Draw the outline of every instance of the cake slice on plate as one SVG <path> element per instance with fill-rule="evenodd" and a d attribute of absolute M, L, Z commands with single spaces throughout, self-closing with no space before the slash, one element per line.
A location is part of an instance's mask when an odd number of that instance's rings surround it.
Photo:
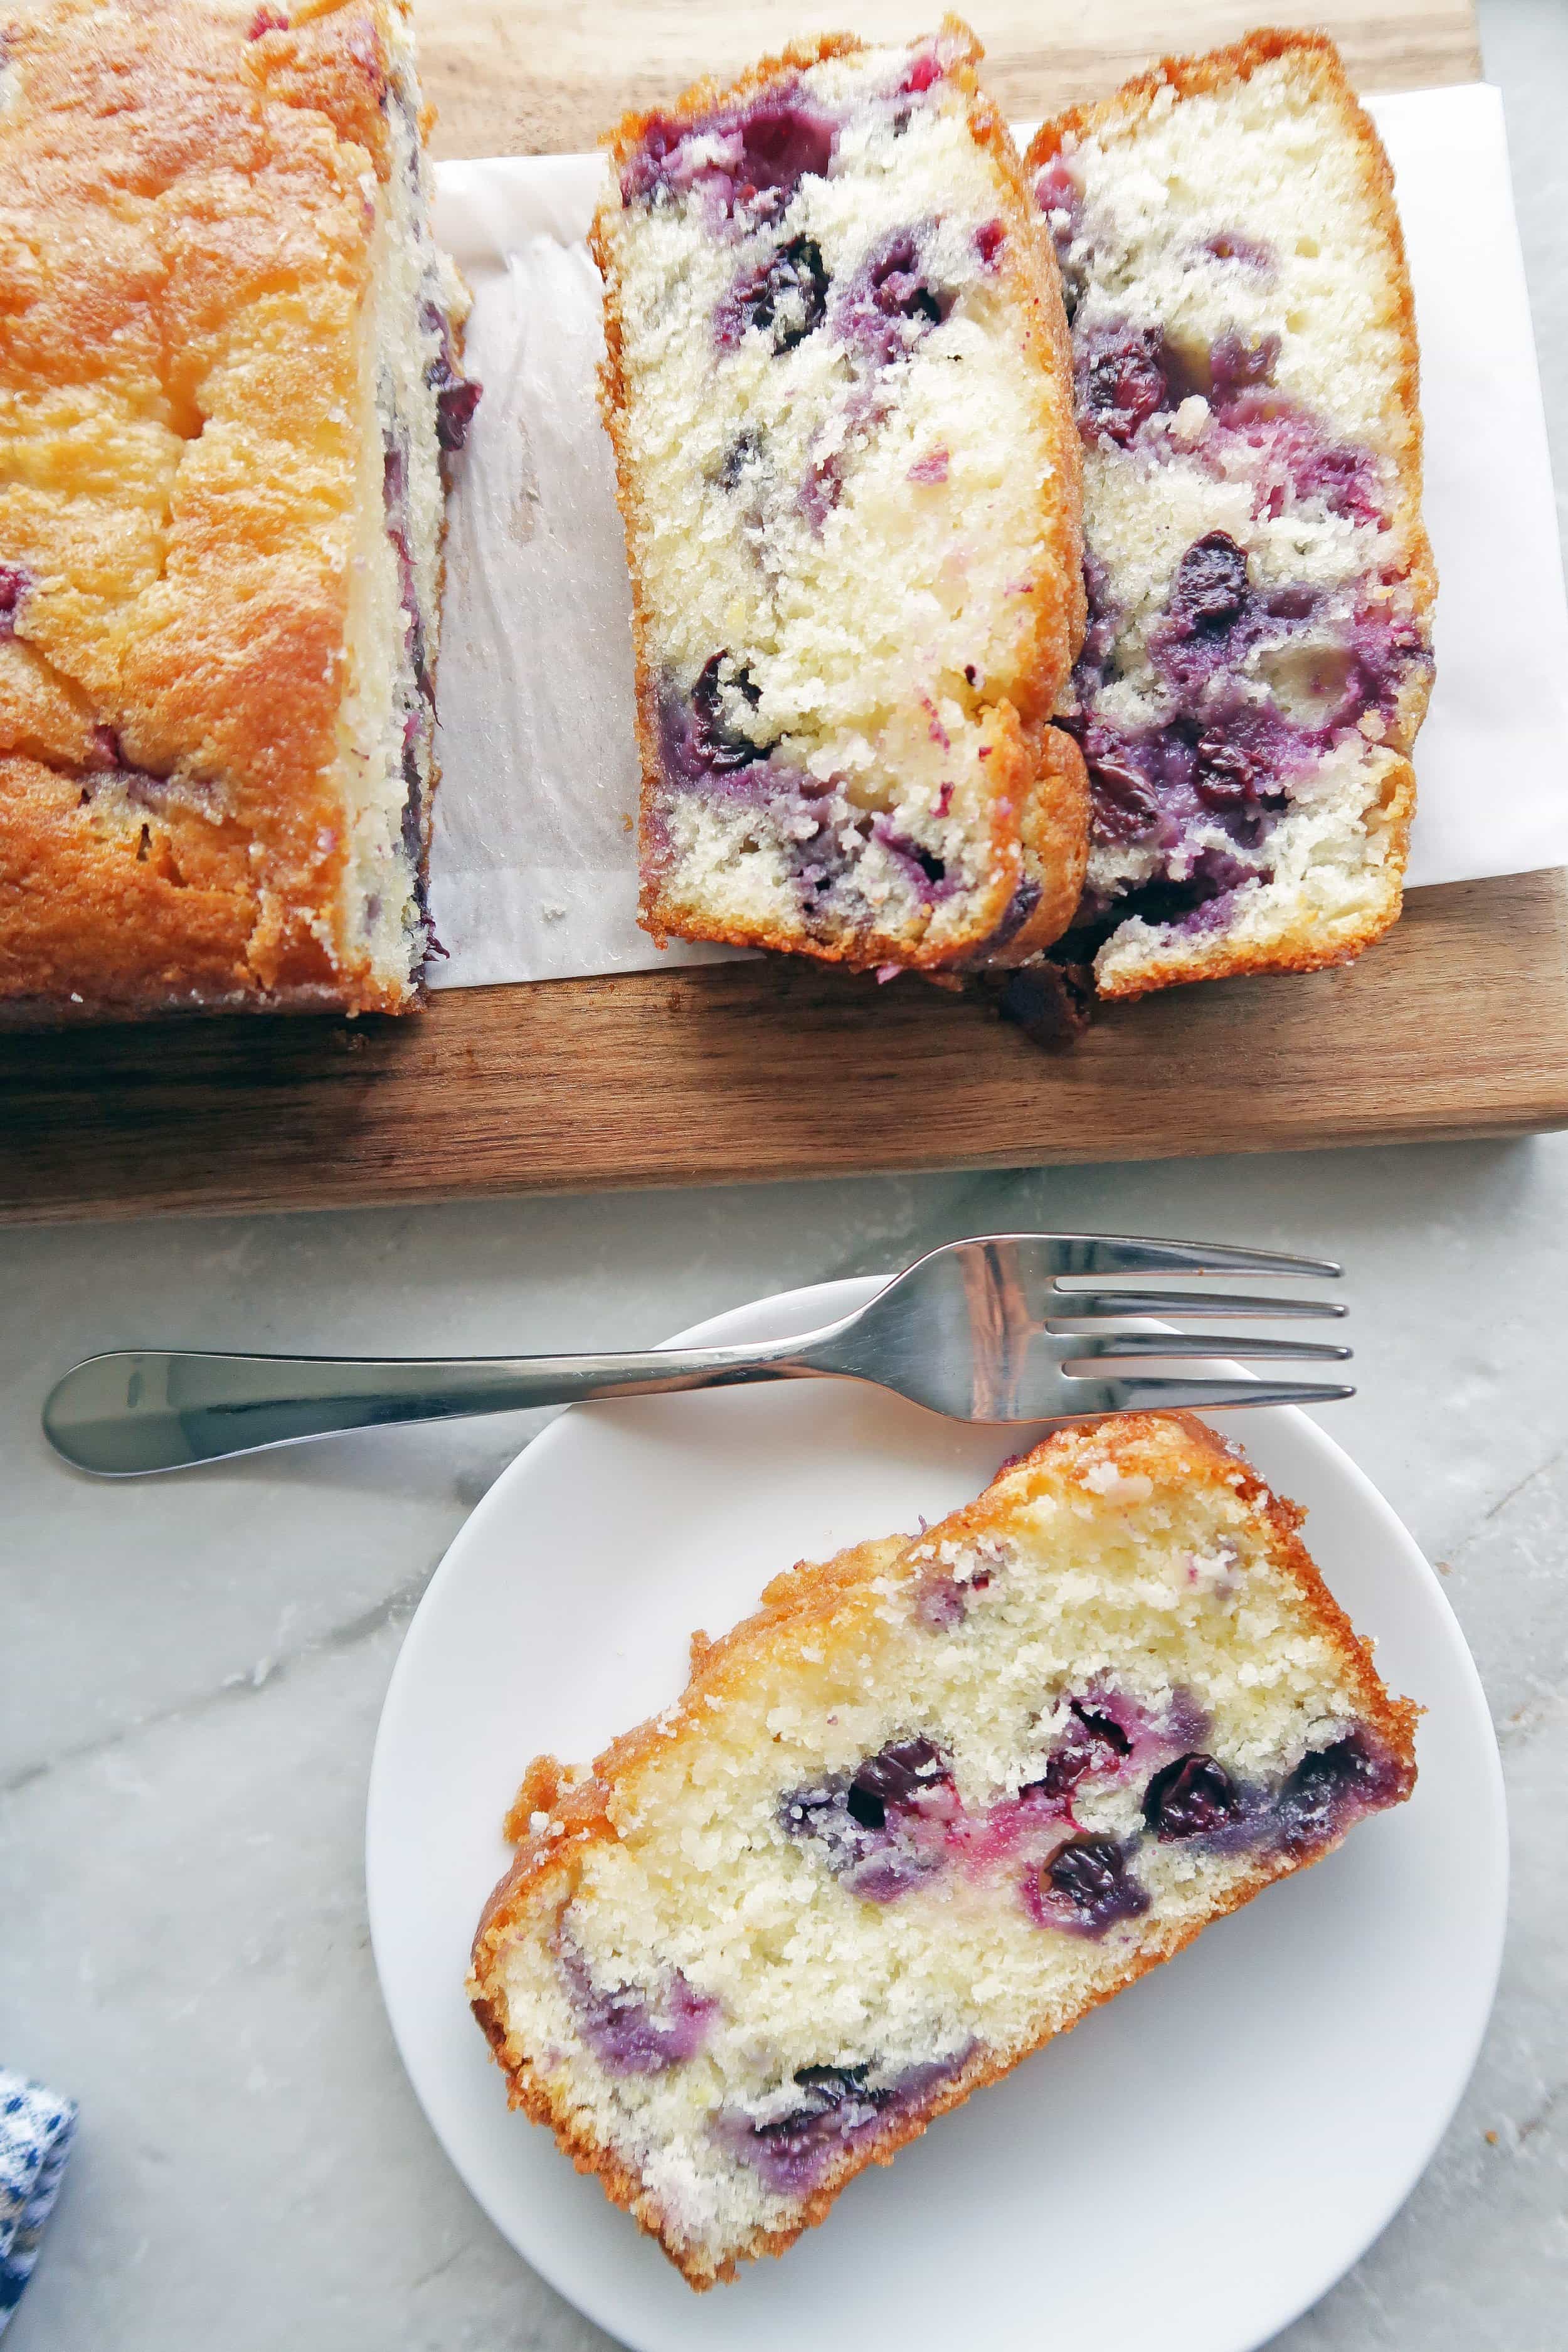
<path fill-rule="evenodd" d="M 1081 635 L 1079 450 L 1058 276 L 1006 127 L 976 83 L 973 37 L 952 18 L 936 37 L 906 47 L 872 48 L 836 37 L 765 61 L 731 88 L 701 82 L 668 109 L 626 119 L 610 139 L 616 184 L 592 236 L 605 291 L 605 415 L 615 446 L 633 586 L 642 788 L 642 921 L 651 932 L 800 951 L 864 968 L 892 964 L 940 971 L 1030 953 L 1058 936 L 1077 905 L 1087 847 L 1087 793 L 1078 746 L 1048 723 Z"/>
<path fill-rule="evenodd" d="M 1000 1475 L 977 1502 L 917 1537 L 868 1544 L 780 1577 L 757 1613 L 716 1645 L 694 1639 L 692 1678 L 680 1700 L 575 1772 L 542 1758 L 530 1768 L 509 1824 L 518 1856 L 487 1906 L 475 1942 L 469 1995 L 519 2105 L 637 2217 L 696 2288 L 731 2276 L 740 2260 L 782 2250 L 825 2214 L 844 2184 L 1276 1879 L 1319 1859 L 1357 1822 L 1410 1794 L 1415 1708 L 1389 1696 L 1295 1534 L 1300 1515 L 1196 1421 L 1142 1414 L 1057 1435 Z"/>
<path fill-rule="evenodd" d="M 1421 439 L 1413 307 L 1388 162 L 1329 41 L 1311 35 L 1260 33 L 1213 56 L 1165 64 L 1104 100 L 1044 124 L 1026 158 L 1068 289 L 1083 461 L 1089 629 L 1061 714 L 1085 749 L 1094 803 L 1087 891 L 1075 938 L 1095 953 L 1099 992 L 1122 997 L 1176 982 L 1258 971 L 1312 969 L 1351 959 L 1397 919 L 1415 789 L 1409 754 L 1429 696 L 1433 566 L 1420 516 Z"/>

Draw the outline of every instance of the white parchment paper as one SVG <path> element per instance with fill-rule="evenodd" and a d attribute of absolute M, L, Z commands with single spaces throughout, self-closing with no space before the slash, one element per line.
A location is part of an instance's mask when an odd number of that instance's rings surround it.
<path fill-rule="evenodd" d="M 441 766 L 432 858 L 432 912 L 450 961 L 431 966 L 437 987 L 597 974 L 709 959 L 729 950 L 675 945 L 662 955 L 635 925 L 637 768 L 627 583 L 609 448 L 595 414 L 594 375 L 601 346 L 598 281 L 583 240 L 602 184 L 603 160 L 594 156 L 483 160 L 439 166 L 437 231 L 474 289 L 467 359 L 486 387 L 452 501 L 439 677 Z M 1436 693 L 1415 752 L 1419 793 L 1409 878 L 1413 887 L 1568 864 L 1568 616 L 1542 402 L 1497 90 L 1474 85 L 1372 100 L 1394 169 L 1421 337 L 1426 516 L 1439 569 Z"/>

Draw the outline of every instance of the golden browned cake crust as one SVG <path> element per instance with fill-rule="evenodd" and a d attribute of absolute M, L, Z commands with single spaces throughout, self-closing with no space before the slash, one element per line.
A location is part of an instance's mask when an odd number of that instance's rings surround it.
<path fill-rule="evenodd" d="M 396 1012 L 413 1000 L 343 934 L 345 817 L 331 770 L 340 751 L 366 297 L 377 184 L 388 177 L 388 35 L 404 0 L 344 0 L 224 16 L 190 0 L 55 0 L 5 28 L 0 140 L 0 1020 L 100 1018 L 231 1006 L 328 1005 Z"/>
<path fill-rule="evenodd" d="M 737 2260 L 781 2251 L 824 2216 L 845 2183 L 869 2162 L 884 2163 L 931 2121 L 1192 1940 L 1203 1927 L 1337 1843 L 1346 1825 L 1289 1849 L 1264 1841 L 1238 1855 L 1199 1899 L 1157 1900 L 1136 1938 L 1108 1953 L 1097 1973 L 1076 1976 L 1048 2018 L 973 2041 L 908 2105 L 894 2103 L 805 2190 L 794 2209 L 729 2220 L 706 2243 L 668 2200 L 657 2172 L 637 2163 L 537 2029 L 517 2016 L 519 1948 L 559 1951 L 567 1907 L 605 1897 L 604 1856 L 679 1834 L 659 1824 L 672 1790 L 720 1786 L 743 1717 L 765 1750 L 799 1722 L 819 1681 L 830 1710 L 890 1672 L 907 1685 L 890 1703 L 907 1723 L 922 1719 L 898 1631 L 908 1613 L 926 1626 L 952 1624 L 949 1612 L 924 1614 L 940 1562 L 962 1577 L 982 1562 L 979 1583 L 1005 1582 L 1007 1549 L 1039 1508 L 1106 1517 L 1149 1507 L 1152 1528 L 1173 1505 L 1215 1517 L 1235 1528 L 1266 1590 L 1284 1601 L 1272 1643 L 1379 1748 L 1384 1778 L 1374 1805 L 1402 1801 L 1414 1784 L 1415 1706 L 1391 1696 L 1298 1536 L 1302 1512 L 1269 1491 L 1243 1456 L 1187 1414 L 1131 1414 L 1058 1433 L 999 1476 L 976 1501 L 915 1538 L 895 1538 L 852 1548 L 826 1563 L 802 1563 L 766 1588 L 759 1611 L 719 1642 L 693 1635 L 690 1682 L 675 1704 L 611 1744 L 588 1769 L 567 1769 L 547 1756 L 530 1765 L 505 1827 L 517 1858 L 486 1905 L 475 1937 L 469 1999 L 507 2079 L 509 2103 L 552 2129 L 580 2170 L 598 2175 L 611 2199 L 633 2213 L 696 2288 L 733 2276 Z M 776 1879 L 752 1891 L 720 1865 L 729 1939 L 752 1902 L 776 1937 L 790 1912 Z M 1237 1705 L 1270 1678 L 1249 1650 L 1236 1656 Z M 807 2016 L 831 2003 L 833 1988 L 799 1978 L 793 1986 Z M 1105 1622 L 1126 1627 L 1131 1601 L 1117 1573 Z M 1151 1536 L 1197 1570 L 1184 1532 Z M 1095 1575 L 1092 1530 L 1087 1523 L 1078 1583 Z M 826 1949 L 851 1933 L 851 1902 L 830 1929 Z M 1170 1627 L 1157 1602 L 1147 1623 L 1156 1643 Z M 745 1826 L 739 1850 L 755 1856 L 758 1830 Z M 692 1916 L 700 1907 L 695 1873 L 686 1881 Z M 703 1832 L 688 1831 L 679 1843 L 702 1851 Z M 988 1948 L 1003 1969 L 1003 1937 Z"/>

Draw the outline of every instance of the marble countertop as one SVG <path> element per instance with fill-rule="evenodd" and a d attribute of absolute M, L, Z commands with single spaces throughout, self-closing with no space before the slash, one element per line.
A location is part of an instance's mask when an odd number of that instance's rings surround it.
<path fill-rule="evenodd" d="M 1568 1399 L 1562 1332 L 1568 1295 L 1568 1138 L 1449 1147 L 0 1234 L 0 2057 L 79 2097 L 83 2122 L 63 2196 L 5 2352 L 586 2352 L 609 2342 L 521 2265 L 470 2201 L 422 2120 L 393 2049 L 371 1967 L 361 1873 L 364 1784 L 382 1696 L 405 1622 L 452 1534 L 531 1428 L 524 1419 L 367 1436 L 165 1484 L 110 1488 L 71 1476 L 47 1454 L 37 1419 L 48 1383 L 79 1354 L 159 1338 L 208 1346 L 461 1352 L 641 1344 L 746 1297 L 843 1273 L 877 1270 L 963 1231 L 1064 1223 L 1231 1238 L 1344 1259 L 1361 1393 L 1327 1421 L 1438 1561 L 1485 1681 L 1503 1750 L 1514 1838 L 1514 1905 L 1500 1998 L 1477 2074 L 1438 2157 L 1403 2211 L 1351 2275 L 1278 2342 L 1290 2352 L 1554 2352 L 1568 2308 L 1568 1946 L 1561 1795 L 1568 1778 Z M 1559 124 L 1568 47 L 1563 0 L 1487 0 L 1481 11 L 1488 69 L 1505 89 L 1559 481 L 1568 495 L 1568 157 Z"/>

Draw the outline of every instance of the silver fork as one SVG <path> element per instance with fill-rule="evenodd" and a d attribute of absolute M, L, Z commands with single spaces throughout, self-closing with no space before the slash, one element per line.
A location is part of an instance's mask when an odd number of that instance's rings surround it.
<path fill-rule="evenodd" d="M 342 1359 L 142 1350 L 100 1354 L 76 1365 L 50 1392 L 42 1424 L 53 1447 L 75 1466 L 105 1476 L 135 1475 L 221 1459 L 353 1429 L 679 1391 L 825 1376 L 884 1387 L 941 1415 L 979 1423 L 1061 1423 L 1126 1410 L 1247 1407 L 1342 1399 L 1355 1392 L 1342 1384 L 1264 1379 L 1150 1376 L 1137 1368 L 1155 1360 L 1345 1360 L 1348 1347 L 1287 1339 L 1207 1337 L 1148 1328 L 1146 1318 L 1337 1318 L 1345 1308 L 1325 1300 L 1136 1288 L 1065 1289 L 1084 1278 L 1166 1274 L 1339 1276 L 1333 1262 L 1221 1245 L 1090 1234 L 1015 1234 L 974 1238 L 937 1248 L 896 1276 L 860 1310 L 810 1334 L 761 1346 L 663 1349 L 640 1353 L 441 1360 Z M 1115 1362 L 1129 1368 L 1110 1378 L 1100 1368 Z"/>

